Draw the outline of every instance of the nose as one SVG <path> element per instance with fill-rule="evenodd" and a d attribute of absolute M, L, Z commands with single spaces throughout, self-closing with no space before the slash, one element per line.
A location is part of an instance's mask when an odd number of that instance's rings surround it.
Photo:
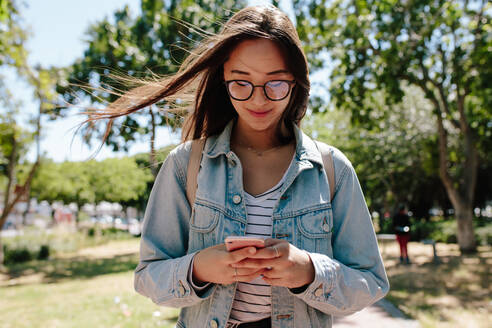
<path fill-rule="evenodd" d="M 266 104 L 269 100 L 265 95 L 263 87 L 259 86 L 255 86 L 253 92 L 253 93 L 250 99 L 251 102 L 258 105 L 262 104 Z"/>

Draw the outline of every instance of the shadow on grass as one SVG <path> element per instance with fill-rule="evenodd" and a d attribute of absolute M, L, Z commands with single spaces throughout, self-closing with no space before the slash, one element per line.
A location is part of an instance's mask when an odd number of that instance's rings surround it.
<path fill-rule="evenodd" d="M 55 283 L 63 280 L 72 279 L 86 279 L 101 275 L 123 272 L 134 270 L 138 262 L 138 256 L 135 254 L 125 254 L 116 256 L 109 258 L 92 258 L 80 256 L 64 259 L 53 259 L 45 261 L 33 261 L 26 263 L 9 266 L 4 274 L 6 275 L 8 280 L 31 275 L 42 275 L 41 283 Z M 19 282 L 14 285 L 19 285 Z"/>
<path fill-rule="evenodd" d="M 430 313 L 440 313 L 443 308 L 453 309 L 462 308 L 487 308 L 487 296 L 491 292 L 490 281 L 490 255 L 479 253 L 475 255 L 451 256 L 442 256 L 440 264 L 429 263 L 406 265 L 394 265 L 387 268 L 387 273 L 390 281 L 391 289 L 387 299 L 412 317 L 416 313 L 407 313 L 409 309 Z"/>

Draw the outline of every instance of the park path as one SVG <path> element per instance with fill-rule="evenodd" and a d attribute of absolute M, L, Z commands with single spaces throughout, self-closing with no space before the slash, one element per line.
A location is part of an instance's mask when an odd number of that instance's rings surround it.
<path fill-rule="evenodd" d="M 343 317 L 335 317 L 333 327 L 336 328 L 414 328 L 421 328 L 417 321 L 406 317 L 401 311 L 388 301 L 384 299 L 379 301 L 375 304 L 361 311 L 349 316 Z"/>

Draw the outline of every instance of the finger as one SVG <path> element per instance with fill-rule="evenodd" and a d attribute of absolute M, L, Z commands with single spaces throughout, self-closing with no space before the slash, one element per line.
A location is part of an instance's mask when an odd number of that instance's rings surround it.
<path fill-rule="evenodd" d="M 240 282 L 250 282 L 254 280 L 259 277 L 260 277 L 260 274 L 256 272 L 249 275 L 243 275 L 237 276 L 235 281 Z"/>
<path fill-rule="evenodd" d="M 282 256 L 281 245 L 279 244 L 274 244 L 274 245 L 260 249 L 254 254 L 250 255 L 249 258 L 260 259 L 272 259 L 277 258 Z"/>
<path fill-rule="evenodd" d="M 237 276 L 243 276 L 257 274 L 259 275 L 262 270 L 263 269 L 249 268 L 234 268 L 234 275 Z"/>
<path fill-rule="evenodd" d="M 270 279 L 285 279 L 285 273 L 281 270 L 277 270 L 274 268 L 270 268 L 272 269 L 265 268 L 259 273 L 264 277 Z"/>
<path fill-rule="evenodd" d="M 234 272 L 232 276 L 232 281 L 235 282 L 248 282 L 256 278 L 260 277 L 260 272 L 263 270 L 249 269 L 242 269 L 234 268 Z"/>
<path fill-rule="evenodd" d="M 282 243 L 286 243 L 286 241 L 284 240 L 272 238 L 267 238 L 269 239 L 265 239 L 265 247 L 269 247 L 274 245 Z"/>
<path fill-rule="evenodd" d="M 278 261 L 274 259 L 254 259 L 248 258 L 236 263 L 230 264 L 231 267 L 240 268 L 252 268 L 261 269 L 278 265 Z"/>
<path fill-rule="evenodd" d="M 255 247 L 246 247 L 239 249 L 228 253 L 228 262 L 231 263 L 236 263 L 255 254 L 257 250 L 256 249 Z"/>

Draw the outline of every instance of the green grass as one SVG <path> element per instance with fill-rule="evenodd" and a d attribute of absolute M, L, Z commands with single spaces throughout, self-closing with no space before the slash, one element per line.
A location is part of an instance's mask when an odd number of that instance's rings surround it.
<path fill-rule="evenodd" d="M 0 289 L 0 327 L 92 327 L 174 327 L 179 310 L 159 307 L 146 298 L 137 294 L 133 288 L 133 271 L 137 262 L 137 253 L 112 256 L 108 249 L 135 245 L 136 250 L 138 239 L 125 241 L 113 242 L 107 247 L 102 246 L 94 248 L 95 254 L 65 258 L 58 258 L 47 261 L 35 261 L 10 267 L 1 274 Z M 104 257 L 98 257 L 98 253 L 102 253 Z"/>
<path fill-rule="evenodd" d="M 10 327 L 14 328 L 29 327 L 172 327 L 178 313 L 178 310 L 160 308 L 134 292 L 132 286 L 132 272 L 126 272 L 105 274 L 89 279 L 76 279 L 59 282 L 54 284 L 38 283 L 2 288 L 2 296 L 0 300 L 0 316 L 2 320 L 2 327 Z M 158 310 L 161 316 L 157 317 L 152 314 Z"/>
<path fill-rule="evenodd" d="M 114 240 L 129 240 L 135 238 L 125 231 L 118 231 L 113 228 L 103 229 L 96 229 L 97 233 L 94 237 L 88 236 L 88 228 L 83 228 L 76 232 L 72 231 L 69 227 L 62 226 L 53 229 L 51 233 L 32 227 L 25 228 L 22 235 L 12 237 L 2 238 L 2 244 L 9 249 L 27 249 L 34 253 L 38 251 L 42 245 L 48 245 L 51 255 L 71 253 L 83 248 L 105 244 Z"/>

